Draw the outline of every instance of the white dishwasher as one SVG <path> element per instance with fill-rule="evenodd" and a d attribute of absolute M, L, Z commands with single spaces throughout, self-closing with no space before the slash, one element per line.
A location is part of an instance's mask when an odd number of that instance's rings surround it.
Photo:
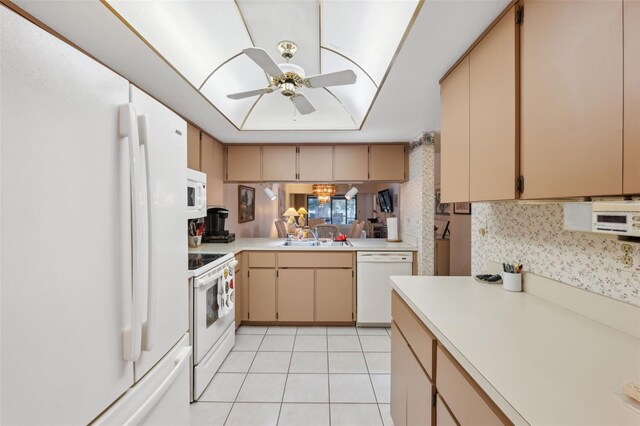
<path fill-rule="evenodd" d="M 357 325 L 368 326 L 389 326 L 391 322 L 391 286 L 389 276 L 399 275 L 410 276 L 412 272 L 413 253 L 409 252 L 357 252 Z"/>

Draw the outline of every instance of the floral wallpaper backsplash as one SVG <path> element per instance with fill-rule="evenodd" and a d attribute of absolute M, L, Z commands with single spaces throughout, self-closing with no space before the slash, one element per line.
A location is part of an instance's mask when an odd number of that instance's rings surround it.
<path fill-rule="evenodd" d="M 473 275 L 485 272 L 486 261 L 506 262 L 522 261 L 524 270 L 556 280 L 570 285 L 635 305 L 640 307 L 640 274 L 627 271 L 620 270 L 621 247 L 622 242 L 593 234 L 565 231 L 563 227 L 563 205 L 558 203 L 540 204 L 527 204 L 512 202 L 501 203 L 474 203 L 472 221 L 472 271 Z M 640 244 L 634 243 L 634 251 L 640 250 Z M 482 237 L 479 231 L 482 227 L 487 231 Z"/>
<path fill-rule="evenodd" d="M 402 235 L 416 240 L 418 248 L 418 275 L 433 275 L 434 257 L 433 237 L 434 195 L 434 145 L 421 145 L 411 150 L 409 154 L 409 180 L 401 184 L 401 192 L 402 196 L 400 200 L 402 214 L 400 220 L 400 229 Z"/>

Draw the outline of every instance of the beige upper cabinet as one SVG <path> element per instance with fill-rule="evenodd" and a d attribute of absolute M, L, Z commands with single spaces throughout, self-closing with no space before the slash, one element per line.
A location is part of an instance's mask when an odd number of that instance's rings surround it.
<path fill-rule="evenodd" d="M 391 145 L 376 144 L 370 145 L 369 160 L 369 180 L 382 181 L 404 181 L 406 178 L 406 145 L 401 144 Z"/>
<path fill-rule="evenodd" d="M 461 61 L 441 83 L 441 201 L 446 203 L 453 202 L 462 202 L 469 201 L 470 197 L 469 166 L 470 150 L 470 123 L 469 110 L 470 106 L 469 91 L 469 57 L 467 56 Z"/>
<path fill-rule="evenodd" d="M 262 180 L 269 182 L 278 182 L 295 181 L 297 177 L 297 146 L 277 146 L 267 145 L 262 147 Z"/>
<path fill-rule="evenodd" d="M 518 71 L 519 29 L 516 23 L 516 10 L 517 6 L 513 6 L 473 49 L 469 55 L 469 183 L 470 201 L 501 200 L 510 200 L 518 197 L 515 184 L 519 171 L 519 126 Z M 443 147 L 448 144 L 449 140 L 443 140 Z M 446 151 L 448 157 L 450 151 Z"/>
<path fill-rule="evenodd" d="M 624 0 L 624 162 L 623 166 L 624 176 L 624 194 L 640 194 L 640 0 Z"/>
<path fill-rule="evenodd" d="M 187 128 L 187 167 L 194 170 L 200 170 L 200 129 L 188 123 Z"/>
<path fill-rule="evenodd" d="M 621 159 L 623 155 L 622 127 L 623 123 L 623 76 L 622 1 L 560 1 L 526 0 L 524 4 L 524 20 L 521 31 L 521 173 L 524 177 L 524 191 L 520 197 L 528 199 L 620 194 L 622 190 L 622 174 Z"/>
<path fill-rule="evenodd" d="M 329 182 L 333 180 L 333 146 L 300 146 L 298 160 L 298 180 L 306 182 Z"/>
<path fill-rule="evenodd" d="M 278 321 L 308 321 L 310 322 L 314 320 L 314 269 L 281 269 L 278 271 L 277 314 Z"/>
<path fill-rule="evenodd" d="M 200 170 L 207 174 L 207 206 L 223 206 L 223 169 L 224 165 L 223 158 L 223 149 L 221 144 L 208 135 L 201 132 Z"/>
<path fill-rule="evenodd" d="M 226 180 L 232 182 L 260 182 L 262 179 L 261 164 L 261 146 L 250 146 L 235 145 L 227 147 Z"/>
<path fill-rule="evenodd" d="M 316 292 L 315 297 L 316 321 L 341 322 L 348 322 L 353 320 L 353 269 L 316 269 Z"/>
<path fill-rule="evenodd" d="M 334 148 L 334 181 L 364 181 L 368 180 L 368 145 L 336 145 Z"/>

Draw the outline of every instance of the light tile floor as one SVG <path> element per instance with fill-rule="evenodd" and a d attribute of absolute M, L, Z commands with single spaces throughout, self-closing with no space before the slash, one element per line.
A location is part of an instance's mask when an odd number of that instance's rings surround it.
<path fill-rule="evenodd" d="M 390 330 L 385 328 L 327 327 L 276 327 L 242 326 L 237 330 L 235 346 L 198 402 L 191 404 L 191 425 L 228 426 L 291 425 L 296 426 L 372 426 L 377 425 L 392 426 L 389 408 L 390 382 Z"/>

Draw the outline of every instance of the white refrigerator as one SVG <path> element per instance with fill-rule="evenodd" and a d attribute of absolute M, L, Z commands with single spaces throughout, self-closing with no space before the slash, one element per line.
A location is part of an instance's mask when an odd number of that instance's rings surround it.
<path fill-rule="evenodd" d="M 186 221 L 186 122 L 112 71 L 0 5 L 1 30 L 0 47 L 0 263 L 1 367 L 0 424 L 189 424 L 189 362 Z"/>

